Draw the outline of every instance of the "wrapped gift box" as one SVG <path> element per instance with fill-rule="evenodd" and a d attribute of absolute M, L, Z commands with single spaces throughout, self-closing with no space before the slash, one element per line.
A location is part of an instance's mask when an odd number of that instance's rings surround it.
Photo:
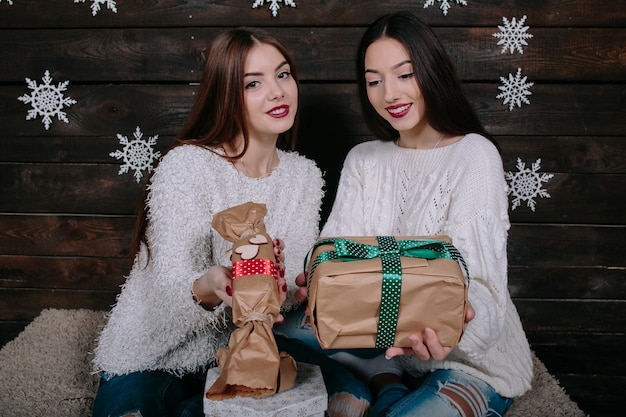
<path fill-rule="evenodd" d="M 465 326 L 464 318 L 467 301 L 467 279 L 462 271 L 464 261 L 447 236 L 431 237 L 381 237 L 363 237 L 323 238 L 319 240 L 308 260 L 309 281 L 309 306 L 311 313 L 311 324 L 321 346 L 326 349 L 387 347 L 392 346 L 411 347 L 409 336 L 429 327 L 435 330 L 443 346 L 453 346 L 458 343 Z M 388 281 L 383 289 L 384 275 Z M 381 247 L 381 240 L 386 247 Z"/>
<path fill-rule="evenodd" d="M 204 398 L 204 412 L 206 417 L 286 417 L 299 416 L 303 417 L 316 416 L 323 417 L 326 409 L 328 400 L 325 386 L 319 366 L 302 363 L 298 363 L 298 372 L 295 384 L 291 389 L 263 398 L 240 397 L 219 401 L 214 401 Z M 208 370 L 205 388 L 205 392 L 214 382 L 220 374 L 220 369 L 215 367 Z"/>

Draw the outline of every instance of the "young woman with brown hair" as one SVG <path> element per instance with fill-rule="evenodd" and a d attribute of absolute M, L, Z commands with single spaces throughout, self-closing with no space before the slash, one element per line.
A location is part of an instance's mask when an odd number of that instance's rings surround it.
<path fill-rule="evenodd" d="M 285 273 L 280 286 L 284 312 L 296 305 L 294 280 L 301 268 L 301 262 L 318 235 L 323 182 L 320 170 L 313 162 L 292 151 L 296 135 L 298 107 L 298 74 L 292 57 L 282 44 L 267 34 L 246 29 L 236 29 L 217 35 L 208 54 L 202 78 L 190 116 L 176 141 L 160 161 L 148 183 L 144 210 L 140 213 L 135 244 L 136 252 L 134 264 L 98 341 L 94 362 L 95 369 L 101 376 L 99 389 L 94 403 L 93 416 L 204 416 L 202 400 L 206 371 L 214 362 L 217 350 L 228 343 L 230 332 L 231 275 L 229 251 L 231 244 L 210 227 L 213 215 L 225 209 L 250 201 L 267 204 L 267 215 L 263 218 L 269 235 L 281 238 L 275 245 L 276 261 Z"/>

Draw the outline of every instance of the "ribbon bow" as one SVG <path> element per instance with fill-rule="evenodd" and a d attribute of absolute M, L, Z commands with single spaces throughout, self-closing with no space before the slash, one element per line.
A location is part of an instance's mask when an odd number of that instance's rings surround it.
<path fill-rule="evenodd" d="M 375 347 L 380 348 L 393 346 L 394 342 L 398 318 L 401 292 L 402 273 L 400 256 L 429 259 L 445 258 L 454 260 L 459 263 L 465 273 L 466 282 L 469 286 L 469 272 L 460 252 L 450 243 L 434 239 L 418 240 L 407 239 L 398 241 L 392 236 L 377 236 L 378 245 L 369 245 L 345 238 L 332 238 L 319 240 L 314 246 L 310 253 L 320 246 L 331 243 L 335 246 L 333 250 L 320 253 L 314 260 L 308 277 L 312 277 L 317 266 L 323 262 L 333 260 L 351 261 L 365 259 L 381 258 L 383 280 L 382 278 L 381 299 L 377 333 Z M 309 256 L 305 260 L 305 269 L 308 262 Z M 307 285 L 311 282 L 309 278 Z"/>

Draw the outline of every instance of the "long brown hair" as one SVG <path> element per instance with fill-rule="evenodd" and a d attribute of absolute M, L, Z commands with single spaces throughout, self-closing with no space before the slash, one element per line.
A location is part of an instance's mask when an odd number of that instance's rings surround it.
<path fill-rule="evenodd" d="M 240 154 L 228 158 L 234 160 L 242 157 L 248 148 L 249 140 L 246 117 L 244 95 L 244 75 L 246 59 L 251 49 L 258 44 L 265 44 L 273 46 L 282 54 L 290 67 L 291 76 L 299 85 L 299 75 L 293 57 L 282 43 L 266 32 L 244 28 L 237 28 L 220 34 L 213 40 L 205 61 L 202 77 L 190 115 L 176 139 L 167 152 L 178 146 L 189 144 L 204 147 L 212 151 L 227 144 L 232 148 L 239 134 L 243 135 L 244 146 Z M 147 215 L 145 203 L 146 202 L 149 179 L 144 188 L 138 208 L 134 235 L 130 249 L 130 256 L 134 257 L 140 249 L 141 243 L 146 241 Z M 293 150 L 295 146 L 299 116 L 297 110 L 293 127 L 278 136 L 277 147 L 287 150 Z"/>

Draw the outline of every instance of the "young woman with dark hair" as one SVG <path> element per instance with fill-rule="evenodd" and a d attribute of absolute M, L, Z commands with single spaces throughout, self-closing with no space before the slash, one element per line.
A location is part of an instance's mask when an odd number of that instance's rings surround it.
<path fill-rule="evenodd" d="M 346 352 L 331 357 L 345 364 L 369 383 L 375 400 L 368 416 L 423 416 L 454 417 L 503 416 L 515 397 L 529 390 L 532 378 L 532 364 L 529 346 L 516 309 L 511 300 L 507 285 L 507 237 L 509 226 L 507 193 L 502 161 L 496 144 L 484 129 L 464 93 L 453 66 L 432 30 L 411 13 L 401 12 L 381 17 L 368 27 L 359 45 L 357 67 L 359 94 L 366 123 L 380 140 L 367 141 L 354 147 L 345 159 L 334 205 L 320 236 L 449 236 L 466 261 L 470 276 L 466 317 L 467 325 L 459 344 L 454 347 L 442 346 L 433 327 L 411 335 L 412 348 L 390 347 L 382 357 L 364 359 Z M 306 298 L 306 290 L 296 293 L 298 299 Z M 297 280 L 298 285 L 306 285 L 302 275 Z M 396 368 L 405 371 L 404 380 Z"/>
<path fill-rule="evenodd" d="M 264 219 L 268 234 L 281 240 L 274 243 L 277 263 L 285 274 L 279 285 L 285 313 L 294 307 L 295 276 L 301 271 L 301 262 L 318 235 L 323 182 L 320 169 L 313 162 L 291 151 L 295 142 L 298 108 L 298 75 L 292 56 L 276 39 L 259 31 L 236 29 L 218 35 L 209 50 L 203 74 L 191 114 L 176 141 L 160 161 L 147 185 L 147 195 L 138 219 L 133 266 L 99 339 L 93 364 L 101 379 L 93 410 L 95 417 L 132 415 L 153 416 L 203 416 L 203 392 L 207 368 L 215 365 L 216 350 L 227 344 L 232 329 L 230 312 L 231 294 L 230 244 L 211 227 L 213 215 L 225 209 L 250 201 L 267 204 L 267 214 Z"/>

